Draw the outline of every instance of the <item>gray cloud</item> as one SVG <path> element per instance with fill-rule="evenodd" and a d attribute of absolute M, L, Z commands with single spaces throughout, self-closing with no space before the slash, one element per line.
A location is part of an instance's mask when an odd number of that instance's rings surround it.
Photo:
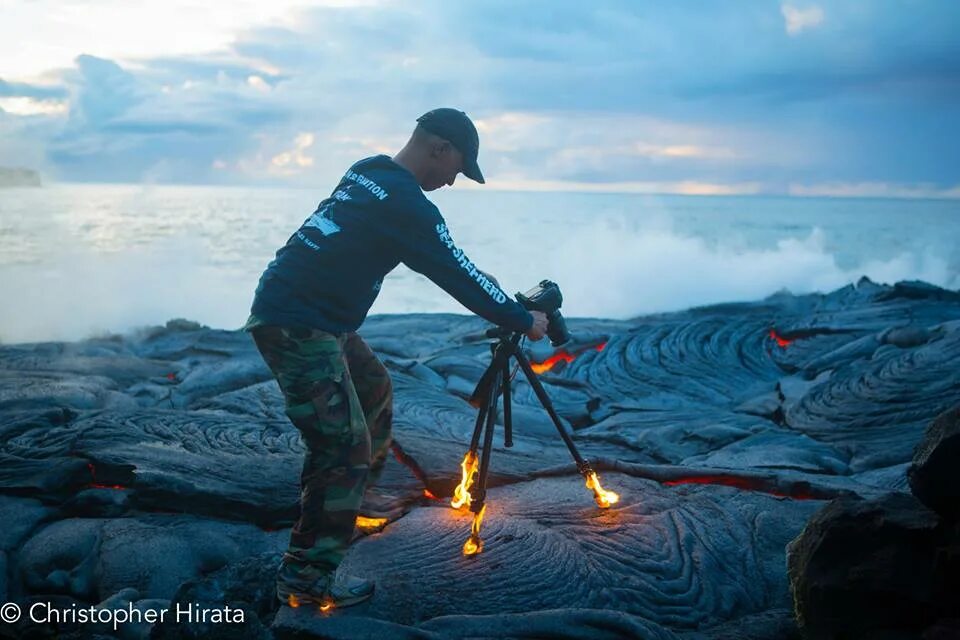
<path fill-rule="evenodd" d="M 504 127 L 485 133 L 481 156 L 490 176 L 587 181 L 692 180 L 765 183 L 777 188 L 791 181 L 926 181 L 950 187 L 960 182 L 960 125 L 949 117 L 960 100 L 960 41 L 954 35 L 960 4 L 851 0 L 807 3 L 821 6 L 824 20 L 797 33 L 787 33 L 779 3 L 742 3 L 732 6 L 686 1 L 663 3 L 627 1 L 585 4 L 539 0 L 531 2 L 440 3 L 395 3 L 373 8 L 315 8 L 301 13 L 295 27 L 254 29 L 239 34 L 229 50 L 194 56 L 139 61 L 137 68 L 83 55 L 55 88 L 0 83 L 0 96 L 70 99 L 69 115 L 49 117 L 51 133 L 36 139 L 62 176 L 74 179 L 136 180 L 146 174 L 191 181 L 315 180 L 337 174 L 358 156 L 401 145 L 418 114 L 437 105 L 460 106 L 479 119 L 495 119 L 506 113 L 531 114 L 549 123 L 539 139 Z M 270 173 L 272 159 L 306 131 L 317 141 L 305 151 L 313 159 L 293 172 Z M 654 153 L 656 145 L 708 150 Z"/>
<path fill-rule="evenodd" d="M 67 92 L 65 88 L 61 86 L 49 86 L 33 85 L 28 83 L 12 82 L 6 82 L 0 78 L 0 97 L 24 97 L 42 100 L 57 99 L 61 99 L 67 97 Z"/>

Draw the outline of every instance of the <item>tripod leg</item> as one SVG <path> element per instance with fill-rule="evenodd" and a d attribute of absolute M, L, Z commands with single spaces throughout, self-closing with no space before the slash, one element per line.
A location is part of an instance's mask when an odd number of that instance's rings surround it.
<path fill-rule="evenodd" d="M 458 509 L 465 505 L 469 506 L 471 499 L 470 488 L 477 473 L 479 460 L 477 454 L 479 442 L 490 406 L 488 397 L 483 397 L 480 405 L 471 440 L 470 446 L 461 463 L 461 481 L 455 489 L 450 503 L 452 508 Z M 485 388 L 485 393 L 493 393 L 494 388 L 492 385 Z"/>
<path fill-rule="evenodd" d="M 576 463 L 578 470 L 586 481 L 586 486 L 593 491 L 596 503 L 602 508 L 606 508 L 618 501 L 619 497 L 616 493 L 603 489 L 595 472 L 590 465 L 579 453 L 572 439 L 564 427 L 549 397 L 525 356 L 519 350 L 515 350 L 513 354 L 527 378 L 536 395 L 552 420 Z"/>
<path fill-rule="evenodd" d="M 483 543 L 480 537 L 480 528 L 485 510 L 486 484 L 489 471 L 490 458 L 492 452 L 498 394 L 501 382 L 500 378 L 502 374 L 498 373 L 491 388 L 493 391 L 489 397 L 483 446 L 476 488 L 472 497 L 470 508 L 474 515 L 471 527 L 471 533 L 463 548 L 463 553 L 468 556 L 480 553 L 483 547 Z"/>
<path fill-rule="evenodd" d="M 504 430 L 504 447 L 509 448 L 513 447 L 512 434 L 512 419 L 511 388 L 510 371 L 509 362 L 504 364 L 502 375 L 503 414 Z"/>
<path fill-rule="evenodd" d="M 489 406 L 488 402 L 484 400 L 484 404 L 479 409 L 475 423 L 475 427 L 471 439 L 470 450 L 475 451 L 477 450 L 484 425 Z"/>
<path fill-rule="evenodd" d="M 550 417 L 575 461 L 579 471 L 589 465 L 581 456 L 570 436 L 567 432 L 553 406 L 552 402 L 543 387 L 539 379 L 526 358 L 518 349 L 514 355 L 538 398 Z"/>
<path fill-rule="evenodd" d="M 465 505 L 469 505 L 472 499 L 470 489 L 473 483 L 478 467 L 478 457 L 475 449 L 469 449 L 461 463 L 461 483 L 455 488 L 453 497 L 451 500 L 451 507 L 458 509 Z"/>
<path fill-rule="evenodd" d="M 486 420 L 486 429 L 484 433 L 484 440 L 480 463 L 478 478 L 478 484 L 475 502 L 482 503 L 485 498 L 486 485 L 486 481 L 489 470 L 489 465 L 493 444 L 493 438 L 495 425 L 496 409 L 498 398 L 496 391 L 499 390 L 499 379 L 494 387 L 495 391 L 490 397 Z"/>
<path fill-rule="evenodd" d="M 508 369 L 510 356 L 513 351 L 505 340 L 491 346 L 493 357 L 491 363 L 483 374 L 470 399 L 470 403 L 479 409 L 469 449 L 461 463 L 461 481 L 455 489 L 451 504 L 452 508 L 459 508 L 465 505 L 469 506 L 472 500 L 470 488 L 478 471 L 479 460 L 477 454 L 481 433 L 491 411 L 496 417 L 496 396 L 500 391 L 502 371 Z M 519 339 L 515 338 L 514 346 Z"/>

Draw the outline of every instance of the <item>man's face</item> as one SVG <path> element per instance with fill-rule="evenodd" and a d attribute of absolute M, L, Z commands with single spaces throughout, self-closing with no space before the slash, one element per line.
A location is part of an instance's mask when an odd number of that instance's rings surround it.
<path fill-rule="evenodd" d="M 433 161 L 432 170 L 426 178 L 422 186 L 425 191 L 432 191 L 448 185 L 452 186 L 457 176 L 461 171 L 463 166 L 463 155 L 453 145 L 446 141 L 436 147 L 431 157 Z"/>

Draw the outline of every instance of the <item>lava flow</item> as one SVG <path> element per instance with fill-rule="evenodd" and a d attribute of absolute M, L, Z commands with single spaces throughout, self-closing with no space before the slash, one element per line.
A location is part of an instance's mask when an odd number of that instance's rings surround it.
<path fill-rule="evenodd" d="M 96 471 L 95 466 L 91 463 L 86 463 L 91 475 L 92 482 L 87 485 L 90 488 L 123 490 L 128 488 L 125 486 L 117 484 L 111 485 L 99 483 L 96 482 Z"/>
<path fill-rule="evenodd" d="M 366 534 L 376 533 L 382 530 L 388 522 L 388 518 L 374 518 L 358 515 L 355 521 L 355 525 L 357 529 Z"/>
<path fill-rule="evenodd" d="M 552 356 L 540 363 L 531 363 L 531 368 L 535 373 L 540 374 L 551 370 L 558 362 L 563 361 L 568 363 L 574 360 L 579 354 L 571 354 L 564 349 L 560 349 Z M 595 346 L 596 351 L 602 351 L 606 345 L 606 341 Z"/>
<path fill-rule="evenodd" d="M 685 484 L 706 484 L 728 486 L 744 490 L 765 492 L 773 496 L 803 500 L 829 499 L 828 497 L 809 491 L 807 487 L 801 483 L 790 487 L 785 491 L 780 491 L 768 485 L 757 479 L 732 476 L 714 475 L 706 475 L 704 476 L 693 476 L 671 480 L 663 481 L 663 486 L 677 486 Z"/>
<path fill-rule="evenodd" d="M 424 497 L 435 500 L 438 499 L 427 487 L 428 481 L 426 474 L 413 458 L 404 452 L 397 442 L 393 441 L 391 444 L 391 450 L 398 461 L 409 469 L 418 480 L 424 485 L 423 494 Z"/>
<path fill-rule="evenodd" d="M 769 332 L 770 338 L 776 341 L 776 342 L 781 348 L 785 348 L 794 341 L 784 337 L 778 334 L 774 328 L 771 328 Z"/>
<path fill-rule="evenodd" d="M 614 492 L 605 490 L 600 484 L 596 471 L 590 471 L 586 478 L 586 486 L 594 492 L 595 500 L 599 507 L 603 508 L 607 508 L 619 501 L 619 496 Z"/>
<path fill-rule="evenodd" d="M 535 373 L 540 374 L 550 370 L 560 361 L 570 362 L 574 360 L 575 356 L 562 349 L 561 349 L 542 363 L 531 363 L 531 367 Z"/>
<path fill-rule="evenodd" d="M 484 504 L 479 513 L 475 513 L 471 527 L 471 534 L 463 546 L 463 555 L 470 556 L 478 554 L 483 550 L 483 543 L 480 537 L 480 529 L 486 507 Z"/>
<path fill-rule="evenodd" d="M 478 470 L 479 461 L 475 451 L 469 450 L 461 463 L 462 477 L 460 484 L 456 488 L 450 505 L 454 508 L 459 508 L 463 506 L 469 506 L 471 502 L 471 496 L 469 492 L 470 487 Z"/>

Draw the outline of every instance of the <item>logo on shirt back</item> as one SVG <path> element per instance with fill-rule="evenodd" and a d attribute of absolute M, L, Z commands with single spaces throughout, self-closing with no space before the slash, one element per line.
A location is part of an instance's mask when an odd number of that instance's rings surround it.
<path fill-rule="evenodd" d="M 326 237 L 341 231 L 341 227 L 334 222 L 329 216 L 332 205 L 332 203 L 319 209 L 311 215 L 311 217 L 304 223 L 304 227 L 310 227 L 317 228 Z"/>
<path fill-rule="evenodd" d="M 351 181 L 368 190 L 381 201 L 386 200 L 389 196 L 388 192 L 374 181 L 362 174 L 359 174 L 349 169 L 343 178 L 347 180 Z"/>
<path fill-rule="evenodd" d="M 316 228 L 323 236 L 330 236 L 341 231 L 341 227 L 333 221 L 330 215 L 333 207 L 336 203 L 352 200 L 352 196 L 344 189 L 338 189 L 332 196 L 333 201 L 318 208 L 303 225 L 304 228 Z M 344 177 L 345 180 L 350 181 L 367 190 L 381 201 L 386 200 L 389 196 L 388 192 L 371 179 L 361 174 L 348 170 Z M 295 235 L 312 249 L 318 250 L 319 246 L 311 240 L 301 230 Z"/>

